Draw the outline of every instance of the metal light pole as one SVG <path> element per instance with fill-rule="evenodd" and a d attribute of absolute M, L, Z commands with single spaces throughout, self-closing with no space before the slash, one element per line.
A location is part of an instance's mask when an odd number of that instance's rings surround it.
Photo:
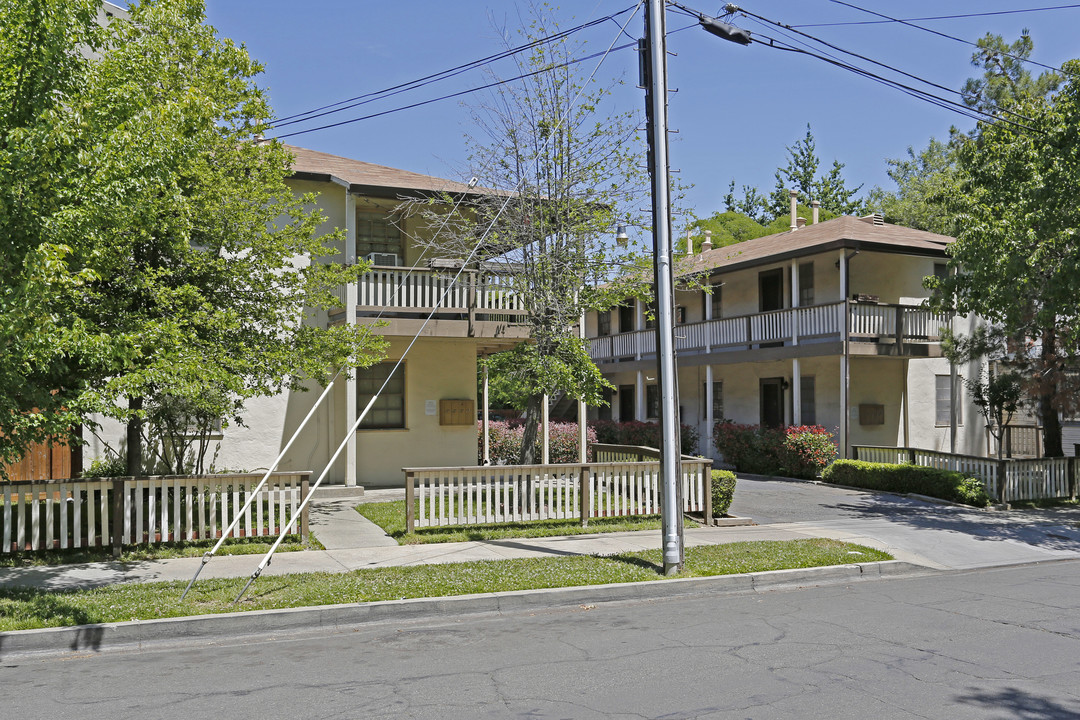
<path fill-rule="evenodd" d="M 660 466 L 663 560 L 665 576 L 682 570 L 684 559 L 682 524 L 683 505 L 681 487 L 678 403 L 675 375 L 672 248 L 667 130 L 666 31 L 664 0 L 648 0 L 645 13 L 646 38 L 644 64 L 646 71 L 646 114 L 649 144 L 649 168 L 652 186 L 652 210 L 654 241 L 654 264 L 658 368 L 659 412 L 661 431 Z"/>

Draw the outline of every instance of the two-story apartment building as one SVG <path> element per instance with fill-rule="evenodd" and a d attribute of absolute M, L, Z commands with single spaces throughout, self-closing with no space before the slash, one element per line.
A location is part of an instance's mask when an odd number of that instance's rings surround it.
<path fill-rule="evenodd" d="M 974 319 L 935 313 L 922 304 L 929 294 L 923 287 L 923 277 L 946 271 L 946 247 L 952 238 L 884 223 L 878 216 L 844 217 L 805 226 L 793 216 L 793 230 L 711 250 L 709 243 L 677 264 L 679 278 L 694 278 L 712 290 L 676 290 L 676 344 L 681 422 L 699 427 L 703 454 L 714 456 L 711 427 L 721 418 L 749 424 L 785 425 L 818 424 L 835 431 L 843 454 L 854 444 L 915 446 L 975 454 L 986 453 L 985 427 L 963 388 L 962 379 L 979 373 L 979 366 L 953 368 L 942 355 L 939 328 L 949 325 L 962 332 Z M 616 389 L 609 407 L 591 411 L 600 418 L 650 420 L 657 416 L 655 333 L 639 301 L 606 312 L 590 314 L 585 325 L 593 359 Z"/>
<path fill-rule="evenodd" d="M 484 191 L 461 183 L 291 146 L 295 159 L 289 184 L 298 195 L 317 193 L 316 207 L 325 215 L 324 232 L 345 231 L 331 262 L 349 263 L 366 260 L 374 265 L 357 283 L 339 289 L 340 307 L 312 319 L 319 323 L 371 323 L 390 342 L 385 361 L 357 371 L 354 378 L 338 381 L 280 463 L 280 469 L 323 471 L 344 437 L 349 443 L 323 482 L 331 484 L 382 486 L 403 484 L 403 466 L 474 465 L 477 459 L 477 357 L 514 346 L 528 333 L 514 322 L 520 311 L 515 295 L 498 277 L 477 269 L 462 269 L 459 259 L 439 257 L 425 250 L 423 241 L 438 230 L 403 212 L 409 200 L 448 196 L 466 204 L 470 195 Z M 312 385 L 310 391 L 253 399 L 246 404 L 245 427 L 225 427 L 211 452 L 215 468 L 255 470 L 269 466 L 285 446 L 324 388 Z M 404 360 L 355 434 L 348 431 L 402 356 Z M 100 441 L 93 437 L 87 454 L 91 458 L 105 453 Z M 122 428 L 106 421 L 107 435 L 122 437 Z"/>

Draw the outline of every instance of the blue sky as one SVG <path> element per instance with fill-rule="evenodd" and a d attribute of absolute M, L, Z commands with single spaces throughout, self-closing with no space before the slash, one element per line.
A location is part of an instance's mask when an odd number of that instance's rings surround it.
<path fill-rule="evenodd" d="M 669 10 L 669 85 L 679 90 L 671 96 L 672 164 L 684 183 L 693 183 L 687 202 L 702 216 L 720 208 L 730 179 L 772 190 L 774 168 L 785 161 L 785 147 L 802 137 L 809 122 L 824 166 L 837 159 L 846 164 L 848 184 L 889 185 L 884 158 L 902 156 L 909 146 L 922 147 L 931 136 L 946 137 L 951 124 L 968 129 L 974 122 L 809 57 L 772 50 L 757 43 L 744 48 L 703 33 L 688 17 Z M 375 2 L 371 0 L 208 0 L 208 20 L 221 34 L 243 43 L 267 68 L 262 80 L 280 117 L 415 79 L 496 53 L 504 47 L 497 26 L 513 29 L 521 24 L 515 3 L 486 0 Z M 467 162 L 463 137 L 472 128 L 467 96 L 290 139 L 296 145 L 432 175 L 460 178 Z M 956 90 L 978 70 L 969 64 L 972 47 L 895 23 L 801 28 L 829 42 Z M 918 22 L 922 26 L 972 41 L 991 31 L 1013 41 L 1026 26 L 1035 40 L 1034 59 L 1053 67 L 1080 54 L 1076 39 L 1080 8 L 999 16 Z M 908 1 L 857 0 L 854 5 L 902 18 L 1067 5 L 1063 0 Z M 747 0 L 741 6 L 754 13 L 790 25 L 876 19 L 830 0 Z M 345 119 L 484 84 L 485 74 L 475 71 L 444 82 L 328 118 Z M 629 49 L 612 53 L 600 67 L 598 78 L 624 77 L 628 84 L 615 97 L 620 108 L 640 108 L 644 98 L 636 87 L 636 53 Z M 577 0 L 556 11 L 564 28 L 632 7 L 634 0 Z M 617 38 L 619 25 L 608 21 L 583 33 L 588 52 L 601 52 Z M 733 21 L 755 33 L 782 36 L 745 17 Z M 720 14 L 721 3 L 685 2 L 705 13 Z M 630 36 L 642 35 L 641 14 L 627 26 Z M 508 64 L 493 68 L 504 77 L 515 73 Z M 591 70 L 596 61 L 581 64 Z"/>

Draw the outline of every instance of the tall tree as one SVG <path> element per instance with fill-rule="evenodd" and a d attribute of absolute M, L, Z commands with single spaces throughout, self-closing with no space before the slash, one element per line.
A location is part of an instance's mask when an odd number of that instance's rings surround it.
<path fill-rule="evenodd" d="M 471 172 L 485 185 L 501 192 L 482 195 L 471 212 L 459 215 L 455 224 L 439 220 L 440 205 L 428 206 L 427 215 L 445 229 L 430 243 L 434 252 L 459 257 L 479 256 L 488 268 L 504 271 L 524 300 L 531 341 L 502 356 L 499 366 L 528 397 L 521 463 L 534 463 L 542 397 L 559 391 L 593 405 L 603 403 L 602 390 L 610 386 L 596 368 L 575 328 L 583 311 L 610 308 L 650 279 L 636 272 L 621 280 L 613 276 L 621 265 L 640 269 L 631 253 L 608 241 L 616 225 L 635 214 L 645 195 L 636 117 L 608 112 L 607 90 L 579 75 L 580 65 L 569 62 L 580 50 L 565 40 L 539 44 L 517 68 L 525 79 L 504 86 L 491 103 L 474 108 L 478 134 L 468 138 L 475 164 Z M 556 34 L 555 21 L 546 9 L 534 7 L 533 19 L 523 33 L 529 39 Z M 479 238 L 484 243 L 474 255 Z"/>
<path fill-rule="evenodd" d="M 28 234 L 27 224 L 41 227 L 26 249 L 28 258 L 49 251 L 48 279 L 38 296 L 47 331 L 59 335 L 67 372 L 38 390 L 56 397 L 48 406 L 7 405 L 6 412 L 27 426 L 63 406 L 85 417 L 94 410 L 129 422 L 129 473 L 141 472 L 140 431 L 144 398 L 186 400 L 200 411 L 235 416 L 244 399 L 302 387 L 307 379 L 323 380 L 338 367 L 374 361 L 382 346 L 366 327 L 327 326 L 317 312 L 337 304 L 334 290 L 363 271 L 322 261 L 335 250 L 317 233 L 321 217 L 304 209 L 313 198 L 296 198 L 284 182 L 290 171 L 290 154 L 280 145 L 259 140 L 271 110 L 254 79 L 262 68 L 242 49 L 205 26 L 202 0 L 145 0 L 129 8 L 131 20 L 116 18 L 102 31 L 94 30 L 92 14 L 68 15 L 61 56 L 81 58 L 81 37 L 100 33 L 96 56 L 71 63 L 71 92 L 38 119 L 42 132 L 56 140 L 43 160 L 62 154 L 68 165 L 39 189 L 43 200 L 34 213 L 5 219 L 5 230 Z M 36 0 L 43 17 L 58 16 L 62 0 Z M 23 24 L 33 25 L 35 13 L 26 13 Z"/>
<path fill-rule="evenodd" d="M 983 76 L 968 79 L 962 89 L 962 98 L 966 105 L 989 115 L 999 115 L 1018 101 L 1038 97 L 1046 97 L 1060 86 L 1063 77 L 1052 71 L 1044 71 L 1036 77 L 1031 74 L 1026 64 L 1035 45 L 1025 28 L 1017 40 L 1010 45 L 999 35 L 989 34 L 977 41 L 978 49 L 971 57 L 972 66 L 983 68 Z"/>
<path fill-rule="evenodd" d="M 1000 121 L 980 123 L 977 140 L 964 143 L 957 153 L 959 181 L 945 200 L 958 216 L 957 241 L 949 247 L 956 275 L 927 282 L 938 290 L 936 301 L 939 305 L 953 305 L 962 313 L 974 312 L 1003 329 L 1007 336 L 1021 339 L 1015 355 L 1028 369 L 1025 381 L 1031 395 L 1037 399 L 1047 456 L 1062 455 L 1061 429 L 1057 413 L 1076 410 L 1075 375 L 1071 372 L 1080 358 L 1080 272 L 1080 208 L 1074 190 L 1080 183 L 1080 61 L 1072 60 L 1064 66 L 1069 81 L 1051 98 L 1036 96 L 1019 99 L 1009 107 L 1024 117 L 1023 126 Z"/>
<path fill-rule="evenodd" d="M 786 167 L 778 167 L 775 174 L 776 184 L 769 201 L 769 209 L 773 220 L 789 212 L 790 204 L 790 188 L 798 191 L 798 202 L 808 206 L 812 200 L 819 200 L 822 208 L 840 215 L 857 213 L 864 205 L 856 197 L 862 186 L 848 188 L 842 174 L 844 164 L 835 159 L 828 174 L 818 175 L 820 162 L 816 152 L 816 143 L 809 123 L 805 137 L 787 148 L 788 158 Z"/>
<path fill-rule="evenodd" d="M 952 192 L 956 182 L 955 161 L 956 146 L 931 138 L 926 148 L 917 153 L 909 146 L 906 158 L 887 159 L 889 176 L 897 186 L 896 191 L 886 191 L 876 186 L 869 195 L 868 205 L 882 213 L 888 222 L 946 235 L 955 235 L 955 218 L 941 202 L 944 197 Z"/>

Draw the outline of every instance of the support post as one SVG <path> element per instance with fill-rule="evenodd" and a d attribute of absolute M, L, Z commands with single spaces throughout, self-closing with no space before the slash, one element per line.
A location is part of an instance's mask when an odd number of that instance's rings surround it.
<path fill-rule="evenodd" d="M 591 505 L 591 494 L 590 490 L 591 484 L 591 468 L 586 465 L 581 468 L 579 476 L 579 492 L 580 514 L 581 527 L 587 529 Z"/>
<path fill-rule="evenodd" d="M 672 247 L 669 191 L 669 166 L 667 136 L 667 102 L 665 0 L 649 0 L 645 9 L 647 67 L 646 100 L 646 114 L 649 142 L 649 166 L 652 184 L 656 321 L 656 344 L 658 363 L 659 417 L 661 429 L 660 465 L 663 559 L 665 575 L 677 573 L 683 566 L 682 517 L 678 407 L 675 380 Z"/>
<path fill-rule="evenodd" d="M 110 531 L 111 535 L 112 554 L 114 558 L 120 558 L 122 550 L 122 540 L 124 525 L 126 518 L 124 499 L 126 480 L 122 478 L 112 480 L 111 515 L 111 527 Z"/>
<path fill-rule="evenodd" d="M 582 400 L 578 400 L 578 421 L 579 463 L 585 463 L 588 461 L 587 432 L 587 404 Z M 583 342 L 586 337 L 585 325 L 586 319 L 585 311 L 580 314 L 579 325 L 579 337 Z"/>
<path fill-rule="evenodd" d="M 548 465 L 550 460 L 550 438 L 549 415 L 549 396 L 545 393 L 543 396 L 541 417 L 542 431 L 542 465 Z"/>
<path fill-rule="evenodd" d="M 406 507 L 406 533 L 411 534 L 415 533 L 416 510 L 415 503 L 415 477 L 413 472 L 409 470 L 405 470 L 406 476 L 406 499 L 405 503 Z"/>
<path fill-rule="evenodd" d="M 486 362 L 483 368 L 482 399 L 483 408 L 482 425 L 483 451 L 483 464 L 486 466 L 491 464 L 490 455 L 490 431 L 489 424 L 490 420 L 489 405 L 489 372 Z"/>
<path fill-rule="evenodd" d="M 711 457 L 713 453 L 713 438 L 714 426 L 717 420 L 713 415 L 714 400 L 713 369 L 711 365 L 705 365 L 705 405 L 706 431 L 704 439 L 704 454 Z"/>
<path fill-rule="evenodd" d="M 703 501 L 704 505 L 704 519 L 706 527 L 714 524 L 713 518 L 712 499 L 712 460 L 705 460 L 702 464 L 702 470 L 703 476 L 702 480 L 704 495 Z"/>
<path fill-rule="evenodd" d="M 345 188 L 345 265 L 355 265 L 357 261 L 355 196 Z M 358 469 L 357 464 L 357 440 L 355 432 L 349 432 L 345 452 L 344 475 L 345 485 L 354 488 L 357 484 Z M 355 421 L 358 409 L 358 386 L 354 371 L 348 375 L 345 385 L 345 427 L 351 428 Z M 358 303 L 358 281 L 345 285 L 345 324 L 351 326 L 357 324 L 356 311 Z"/>
<path fill-rule="evenodd" d="M 851 314 L 851 309 L 848 282 L 848 260 L 845 249 L 841 249 L 839 263 L 841 293 L 843 298 L 843 335 L 841 361 L 840 395 L 841 415 L 839 429 L 840 436 L 839 441 L 840 457 L 844 458 L 849 457 L 849 426 L 850 420 L 849 397 L 849 379 L 850 375 L 849 366 L 849 345 Z"/>
<path fill-rule="evenodd" d="M 300 529 L 301 542 L 306 545 L 309 541 L 310 537 L 309 518 L 309 508 L 306 504 L 302 510 L 300 520 Z M 300 479 L 301 498 L 305 498 L 308 496 L 310 481 L 310 474 L 304 473 Z"/>

